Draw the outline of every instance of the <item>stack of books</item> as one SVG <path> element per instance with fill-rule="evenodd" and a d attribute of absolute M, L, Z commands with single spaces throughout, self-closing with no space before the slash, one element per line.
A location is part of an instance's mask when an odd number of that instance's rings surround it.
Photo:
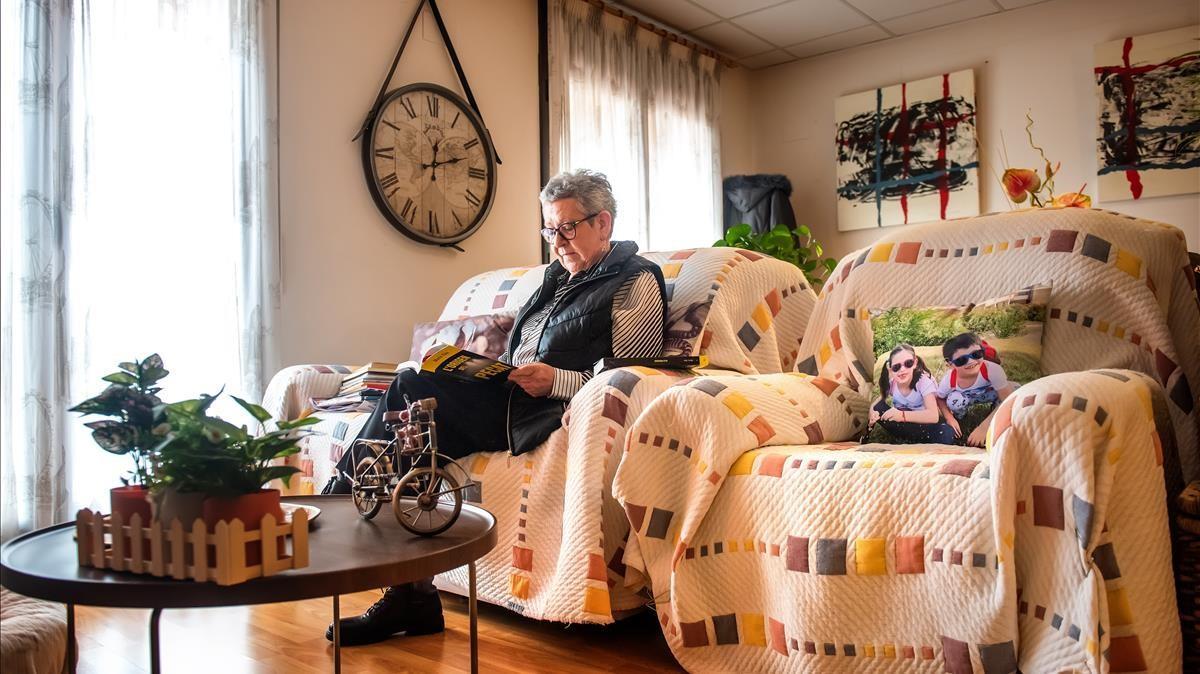
<path fill-rule="evenodd" d="M 396 376 L 397 363 L 373 361 L 355 370 L 346 376 L 337 397 L 342 397 L 354 394 L 360 394 L 363 398 L 380 396 L 384 394 Z"/>

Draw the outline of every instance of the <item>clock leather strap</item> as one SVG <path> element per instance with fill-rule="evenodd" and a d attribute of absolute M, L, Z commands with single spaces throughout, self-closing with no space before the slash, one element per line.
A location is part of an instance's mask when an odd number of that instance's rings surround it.
<path fill-rule="evenodd" d="M 437 5 L 435 0 L 420 0 L 406 31 L 386 77 L 362 126 L 351 142 L 355 141 L 365 133 L 378 113 L 379 107 L 384 98 L 388 85 L 391 81 L 399 61 L 424 6 L 428 4 L 438 27 L 456 73 L 466 95 L 468 101 L 482 122 L 484 117 L 474 97 Z M 498 165 L 503 164 L 484 121 L 484 131 Z"/>

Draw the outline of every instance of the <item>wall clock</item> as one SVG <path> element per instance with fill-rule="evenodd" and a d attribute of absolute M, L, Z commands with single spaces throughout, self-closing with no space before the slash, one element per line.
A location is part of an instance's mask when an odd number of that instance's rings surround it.
<path fill-rule="evenodd" d="M 482 224 L 495 200 L 497 167 L 501 163 L 434 0 L 420 0 L 387 75 L 355 140 L 362 138 L 362 160 L 366 181 L 373 201 L 391 225 L 414 241 L 463 250 L 456 244 L 474 233 Z M 386 91 L 420 14 L 426 5 L 430 8 L 467 99 L 445 87 L 428 83 L 415 83 Z"/>
<path fill-rule="evenodd" d="M 449 245 L 464 240 L 481 226 L 494 201 L 496 182 L 496 160 L 482 120 L 464 100 L 449 89 L 435 84 L 417 83 L 404 86 L 387 94 L 365 136 L 362 150 L 364 169 L 371 195 L 382 213 L 396 229 L 418 242 L 436 245 Z"/>

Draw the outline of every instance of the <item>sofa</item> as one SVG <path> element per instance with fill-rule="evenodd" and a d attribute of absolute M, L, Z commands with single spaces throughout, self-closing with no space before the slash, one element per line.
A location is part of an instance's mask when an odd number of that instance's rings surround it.
<path fill-rule="evenodd" d="M 1200 313 L 1183 234 L 1173 227 L 1098 210 L 1069 208 L 1020 211 L 904 228 L 841 260 L 813 308 L 794 373 L 715 375 L 678 383 L 657 396 L 633 423 L 612 488 L 632 527 L 624 558 L 627 582 L 649 588 L 664 635 L 678 660 L 690 671 L 928 671 L 960 673 L 1180 671 L 1181 642 L 1172 571 L 1168 502 L 1200 469 L 1196 401 L 1200 379 Z M 998 407 L 984 447 L 859 444 L 874 353 L 867 308 L 964 305 L 1043 283 L 1053 285 L 1041 352 L 1045 376 L 1021 387 Z"/>
<path fill-rule="evenodd" d="M 565 622 L 606 623 L 647 603 L 639 585 L 627 583 L 623 559 L 629 524 L 624 511 L 611 496 L 611 482 L 625 447 L 627 429 L 651 400 L 690 373 L 643 368 L 623 368 L 596 375 L 572 400 L 561 427 L 541 447 L 520 456 L 480 453 L 461 460 L 470 478 L 482 485 L 476 498 L 498 518 L 499 545 L 477 563 L 479 598 L 533 618 Z M 716 248 L 644 254 L 662 268 L 668 292 L 667 353 L 709 356 L 709 373 L 750 374 L 793 370 L 800 353 L 802 336 L 817 297 L 796 267 L 749 251 Z M 465 281 L 448 300 L 438 321 L 515 313 L 540 284 L 544 266 L 492 270 Z M 295 460 L 305 473 L 292 486 L 301 493 L 310 493 L 322 485 L 368 418 L 368 413 L 317 414 L 321 420 Z M 300 365 L 284 369 L 271 380 L 262 403 L 278 419 L 292 419 L 307 413 L 310 399 L 334 396 L 350 368 L 343 365 Z M 465 594 L 465 568 L 437 577 L 439 587 Z M 393 354 L 372 354 L 379 359 Z"/>

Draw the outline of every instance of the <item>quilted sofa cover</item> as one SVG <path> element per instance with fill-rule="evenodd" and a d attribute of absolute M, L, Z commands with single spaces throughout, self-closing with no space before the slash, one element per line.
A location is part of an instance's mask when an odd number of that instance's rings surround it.
<path fill-rule="evenodd" d="M 655 396 L 683 377 L 680 373 L 631 367 L 595 376 L 573 399 L 563 426 L 542 447 L 521 456 L 480 453 L 462 460 L 472 479 L 482 483 L 482 505 L 497 516 L 500 544 L 477 564 L 479 598 L 534 618 L 567 622 L 609 623 L 614 613 L 644 605 L 645 597 L 626 587 L 622 557 L 630 524 L 611 494 L 611 481 L 624 447 L 627 428 Z M 668 291 L 668 349 L 671 354 L 708 355 L 713 372 L 777 372 L 792 369 L 801 349 L 801 338 L 816 297 L 796 267 L 749 251 L 721 248 L 644 254 L 662 267 Z M 504 312 L 515 313 L 540 284 L 545 266 L 492 270 L 465 281 L 448 300 L 439 320 Z M 287 368 L 273 377 L 262 404 L 278 418 L 294 418 L 306 412 L 309 399 L 333 395 L 350 368 L 339 365 L 306 365 Z M 318 431 L 298 457 L 308 476 L 297 481 L 304 490 L 324 483 L 336 462 L 367 420 L 366 414 L 327 414 L 314 428 Z M 467 586 L 466 569 L 439 576 L 439 586 L 459 590 Z"/>
<path fill-rule="evenodd" d="M 1166 495 L 1197 472 L 1197 369 L 1200 365 L 1200 314 L 1181 232 L 1172 227 L 1102 211 L 1067 209 L 1015 212 L 907 228 L 843 259 L 814 309 L 800 354 L 799 373 L 705 377 L 678 384 L 654 399 L 632 428 L 613 489 L 633 527 L 625 560 L 629 579 L 649 582 L 665 636 L 679 661 L 694 671 L 914 671 L 955 673 L 1180 671 L 1181 643 L 1174 598 Z M 984 449 L 931 445 L 860 445 L 852 441 L 865 421 L 872 342 L 867 308 L 964 304 L 1043 282 L 1054 284 L 1042 355 L 1047 376 L 1020 388 L 998 409 Z"/>

